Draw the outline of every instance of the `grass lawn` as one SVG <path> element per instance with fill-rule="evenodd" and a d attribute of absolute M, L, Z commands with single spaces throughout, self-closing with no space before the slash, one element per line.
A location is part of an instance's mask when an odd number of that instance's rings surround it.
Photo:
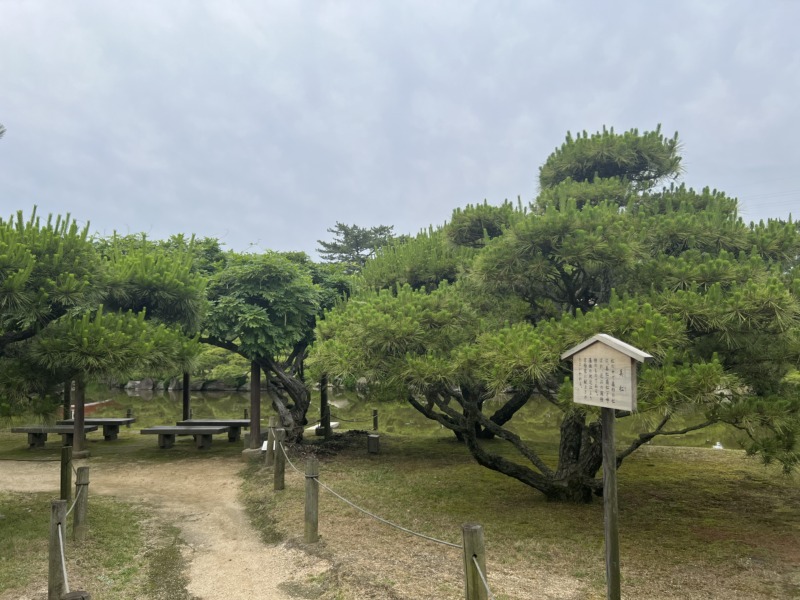
<path fill-rule="evenodd" d="M 92 496 L 91 501 L 91 534 L 84 543 L 72 541 L 72 516 L 68 517 L 66 547 L 68 580 L 71 590 L 89 589 L 93 598 L 103 599 L 136 600 L 143 597 L 165 600 L 189 600 L 185 594 L 184 561 L 180 552 L 180 542 L 175 528 L 154 518 L 144 507 L 131 505 L 100 496 Z M 0 598 L 19 598 L 18 589 L 37 597 L 46 597 L 48 573 L 48 539 L 51 493 L 0 493 Z"/>
<path fill-rule="evenodd" d="M 681 447 L 646 446 L 627 459 L 619 471 L 620 539 L 624 598 L 749 600 L 800 598 L 800 476 L 783 477 L 778 470 L 743 457 L 742 451 Z M 342 433 L 329 443 L 310 436 L 303 446 L 290 449 L 290 455 L 301 470 L 306 455 L 314 453 L 321 461 L 321 481 L 359 505 L 406 528 L 453 543 L 461 542 L 461 524 L 479 522 L 485 530 L 489 584 L 497 600 L 539 598 L 588 600 L 605 598 L 602 504 L 570 505 L 547 502 L 542 495 L 511 479 L 478 466 L 450 435 L 411 435 L 381 432 L 381 454 L 367 455 L 365 432 Z M 335 566 L 325 582 L 309 582 L 307 590 L 296 590 L 298 598 L 352 599 L 369 598 L 449 599 L 463 597 L 461 551 L 411 536 L 361 514 L 322 489 L 320 497 L 320 544 L 302 546 L 304 477 L 287 467 L 286 490 L 272 492 L 272 474 L 257 463 L 243 470 L 243 497 L 253 520 L 268 544 L 283 539 L 329 558 Z M 171 524 L 156 521 L 146 509 L 94 496 L 91 538 L 85 552 L 68 566 L 72 583 L 90 582 L 94 599 L 184 598 L 179 538 Z M 50 499 L 47 494 L 0 494 L 0 593 L 46 579 L 46 541 Z M 239 455 L 242 445 L 228 443 L 219 435 L 208 451 L 198 452 L 189 439 L 180 440 L 171 451 L 158 450 L 155 437 L 138 434 L 138 427 L 166 422 L 156 414 L 122 430 L 118 441 L 105 443 L 99 434 L 88 435 L 92 464 L 122 461 L 177 461 Z M 44 449 L 27 450 L 24 436 L 0 430 L 0 460 L 56 460 L 60 454 L 60 436 L 52 436 Z M 555 447 L 544 442 L 535 446 L 552 457 Z"/>
<path fill-rule="evenodd" d="M 628 459 L 619 471 L 620 530 L 623 597 L 657 599 L 756 599 L 800 597 L 800 480 L 745 458 L 741 451 L 648 446 Z M 367 455 L 365 437 L 352 435 L 327 444 L 317 440 L 290 453 L 298 469 L 303 470 L 303 456 L 313 452 L 321 459 L 321 481 L 360 506 L 402 526 L 439 539 L 461 543 L 461 523 L 476 522 L 484 526 L 490 587 L 497 599 L 550 598 L 605 599 L 605 578 L 602 500 L 588 506 L 550 503 L 540 494 L 511 479 L 476 465 L 461 446 L 451 440 L 381 435 L 381 455 Z M 460 550 L 419 539 L 375 521 L 321 489 L 320 494 L 320 542 L 310 550 L 324 553 L 340 566 L 337 572 L 342 598 L 372 597 L 441 599 L 462 597 Z M 246 472 L 245 496 L 261 508 L 262 524 L 271 540 L 278 534 L 302 544 L 304 477 L 287 467 L 287 489 L 273 493 L 271 475 L 257 465 Z"/>

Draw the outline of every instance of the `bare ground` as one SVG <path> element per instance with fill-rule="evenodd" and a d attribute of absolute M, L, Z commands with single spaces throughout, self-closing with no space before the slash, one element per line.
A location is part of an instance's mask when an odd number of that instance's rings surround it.
<path fill-rule="evenodd" d="M 242 506 L 238 500 L 240 462 L 232 458 L 211 458 L 201 461 L 190 460 L 171 463 L 135 462 L 125 464 L 92 462 L 90 493 L 108 495 L 130 502 L 144 503 L 152 507 L 162 517 L 179 528 L 186 543 L 186 557 L 188 564 L 188 592 L 198 600 L 227 600 L 232 597 L 271 600 L 293 600 L 291 589 L 301 586 L 310 578 L 327 572 L 331 567 L 328 561 L 283 544 L 267 545 L 261 542 L 257 533 L 252 531 Z M 15 492 L 39 492 L 58 491 L 60 463 L 56 462 L 24 462 L 0 461 L 0 490 Z M 0 600 L 40 600 L 42 590 L 36 589 L 22 595 L 2 596 Z M 75 461 L 76 469 L 84 461 Z"/>

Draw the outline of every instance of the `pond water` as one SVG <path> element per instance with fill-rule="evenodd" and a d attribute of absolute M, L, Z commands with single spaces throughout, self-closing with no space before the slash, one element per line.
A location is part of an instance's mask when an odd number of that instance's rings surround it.
<path fill-rule="evenodd" d="M 384 432 L 394 433 L 434 435 L 453 435 L 438 424 L 429 420 L 405 403 L 372 403 L 350 393 L 336 391 L 329 395 L 332 421 L 340 421 L 339 429 L 356 429 L 371 430 L 373 425 L 373 409 L 379 409 L 379 429 Z M 86 416 L 125 416 L 129 410 L 137 419 L 137 426 L 147 426 L 170 423 L 182 419 L 182 392 L 128 390 L 97 388 L 86 391 Z M 243 418 L 250 405 L 249 393 L 235 392 L 194 392 L 190 394 L 190 404 L 193 418 Z M 319 392 L 313 392 L 311 408 L 308 413 L 309 427 L 320 417 Z M 269 396 L 262 391 L 262 421 L 274 413 Z"/>
<path fill-rule="evenodd" d="M 330 397 L 332 421 L 340 421 L 339 430 L 356 429 L 371 430 L 373 409 L 379 411 L 379 431 L 389 433 L 453 438 L 453 433 L 425 417 L 405 402 L 372 402 L 353 393 L 332 390 Z M 182 419 L 182 392 L 158 391 L 142 391 L 96 388 L 87 393 L 87 416 L 124 416 L 130 409 L 140 427 L 171 423 Z M 556 444 L 561 413 L 547 402 L 532 400 L 516 414 L 507 427 L 525 439 L 537 439 L 548 445 Z M 250 405 L 249 394 L 240 392 L 191 392 L 192 417 L 197 418 L 242 418 Z M 727 448 L 738 448 L 737 434 L 718 426 L 684 435 L 658 438 L 654 443 L 658 445 L 675 445 L 709 447 L 719 441 Z M 617 435 L 620 444 L 631 439 L 639 432 L 649 429 L 646 415 L 619 420 Z M 312 404 L 308 414 L 309 425 L 313 425 L 320 414 L 319 391 L 312 393 Z M 274 414 L 268 395 L 262 391 L 262 417 L 265 422 L 268 416 Z M 491 414 L 499 404 L 490 401 L 485 404 L 485 414 Z M 675 424 L 675 430 L 681 427 L 681 421 Z"/>

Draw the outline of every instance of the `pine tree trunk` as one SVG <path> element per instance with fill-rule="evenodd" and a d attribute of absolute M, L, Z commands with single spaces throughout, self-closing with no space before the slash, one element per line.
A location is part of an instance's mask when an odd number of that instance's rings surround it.
<path fill-rule="evenodd" d="M 257 362 L 251 361 L 250 388 L 250 449 L 258 449 L 261 445 L 261 433 L 260 429 L 261 411 L 261 369 Z"/>
<path fill-rule="evenodd" d="M 273 399 L 273 404 L 279 415 L 281 426 L 286 430 L 286 441 L 298 442 L 302 440 L 304 427 L 307 423 L 307 412 L 310 406 L 311 395 L 303 382 L 284 371 L 280 365 L 268 358 L 264 360 L 262 367 L 265 372 L 271 372 L 275 374 L 281 390 L 287 394 L 294 403 L 288 407 L 279 393 Z"/>
<path fill-rule="evenodd" d="M 72 380 L 69 380 L 64 383 L 63 394 L 63 408 L 62 412 L 63 416 L 62 419 L 72 419 L 72 408 L 71 410 L 72 403 L 71 396 L 72 384 Z"/>
<path fill-rule="evenodd" d="M 554 488 L 551 494 L 547 494 L 549 499 L 591 503 L 592 497 L 599 488 L 595 477 L 602 465 L 601 427 L 597 421 L 586 425 L 586 416 L 583 411 L 575 410 L 565 415 L 560 428 L 561 435 L 559 447 L 559 463 L 553 478 Z"/>
<path fill-rule="evenodd" d="M 75 378 L 75 402 L 73 434 L 73 454 L 83 451 L 85 443 L 84 441 L 85 411 L 85 397 L 86 383 L 85 379 L 82 375 Z"/>

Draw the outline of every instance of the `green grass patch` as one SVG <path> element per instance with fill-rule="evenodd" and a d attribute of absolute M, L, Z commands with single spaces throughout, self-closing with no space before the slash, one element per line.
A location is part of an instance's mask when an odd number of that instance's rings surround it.
<path fill-rule="evenodd" d="M 243 481 L 240 492 L 240 497 L 244 505 L 246 513 L 250 521 L 259 533 L 262 541 L 267 544 L 279 543 L 286 537 L 277 527 L 277 523 L 274 515 L 277 498 L 273 495 L 267 495 L 263 493 L 263 481 L 259 478 L 259 474 L 262 470 L 259 464 L 250 462 L 242 472 Z"/>
<path fill-rule="evenodd" d="M 101 496 L 92 496 L 89 515 L 90 531 L 87 541 L 79 542 L 72 540 L 71 515 L 66 526 L 66 550 L 68 579 L 71 589 L 87 589 L 95 600 L 135 600 L 142 597 L 141 590 L 148 590 L 148 597 L 162 600 L 190 598 L 185 591 L 184 563 L 179 548 L 181 543 L 174 529 L 153 519 L 146 509 Z M 13 493 L 1 492 L 0 500 L 0 594 L 13 591 L 21 596 L 47 587 L 48 543 L 51 495 L 44 493 Z"/>

